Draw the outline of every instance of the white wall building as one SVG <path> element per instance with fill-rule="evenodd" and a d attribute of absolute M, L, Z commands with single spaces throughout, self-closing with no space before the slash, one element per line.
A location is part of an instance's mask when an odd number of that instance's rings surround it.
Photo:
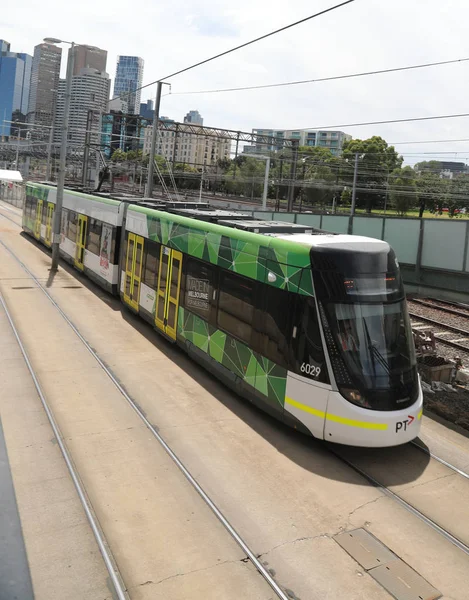
<path fill-rule="evenodd" d="M 185 127 L 184 124 L 178 124 L 177 133 L 176 137 L 176 128 L 169 130 L 160 128 L 156 148 L 156 154 L 165 157 L 168 161 L 172 161 L 189 164 L 197 168 L 201 168 L 205 165 L 209 166 L 216 164 L 217 160 L 221 159 L 230 158 L 231 148 L 231 140 L 227 138 L 220 138 L 195 134 L 191 132 L 192 127 Z M 152 127 L 148 126 L 145 130 L 143 154 L 149 154 L 151 150 Z"/>
<path fill-rule="evenodd" d="M 72 77 L 69 123 L 69 141 L 75 152 L 82 152 L 84 147 L 87 125 L 92 132 L 90 142 L 96 144 L 100 143 L 101 126 L 100 121 L 100 115 L 107 112 L 110 89 L 110 80 L 108 74 L 89 68 L 80 69 L 79 75 Z M 61 139 L 65 94 L 65 80 L 60 80 L 58 89 L 56 113 L 54 123 L 54 143 L 60 143 Z M 88 111 L 93 111 L 90 116 Z"/>

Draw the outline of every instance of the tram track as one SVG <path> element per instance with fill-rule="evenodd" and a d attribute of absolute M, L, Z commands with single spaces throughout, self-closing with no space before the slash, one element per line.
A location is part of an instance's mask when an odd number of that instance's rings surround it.
<path fill-rule="evenodd" d="M 128 394 L 102 360 L 55 300 L 51 296 L 36 277 L 13 251 L 0 239 L 0 244 L 21 267 L 36 284 L 74 332 L 126 400 L 181 471 L 184 476 L 195 489 L 225 528 L 242 549 L 258 572 L 266 581 L 278 597 L 287 600 L 288 596 L 277 583 L 237 531 L 232 526 L 217 506 L 206 493 L 197 481 L 172 450 L 155 428 L 148 420 L 143 412 Z M 329 448 L 330 452 L 339 460 L 344 463 L 385 495 L 391 498 L 399 504 L 410 513 L 417 517 L 464 553 L 469 556 L 469 546 L 435 521 L 426 515 L 382 483 L 375 477 L 345 457 L 338 451 Z M 412 444 L 438 462 L 464 478 L 469 479 L 469 475 L 443 459 L 422 448 L 418 443 L 413 442 Z M 2 214 L 3 218 L 9 218 Z"/>
<path fill-rule="evenodd" d="M 407 511 L 411 513 L 468 556 L 469 556 L 469 543 L 466 543 L 454 535 L 444 527 L 439 524 L 401 496 L 382 483 L 375 477 L 367 472 L 348 458 L 345 457 L 340 450 L 332 449 L 329 446 L 329 451 L 339 460 L 357 473 L 386 496 L 392 499 L 403 507 Z M 434 456 L 429 452 L 428 453 L 422 448 L 417 443 L 412 444 L 418 447 L 424 452 L 459 475 L 469 479 L 469 475 L 446 461 Z"/>
<path fill-rule="evenodd" d="M 14 224 L 20 227 L 22 227 L 21 219 L 19 222 L 6 215 L 1 212 L 0 212 L 1 216 L 8 220 Z M 14 214 L 19 217 L 18 213 L 15 211 L 11 210 L 7 207 L 0 205 L 0 211 L 6 211 L 10 212 Z"/>
<path fill-rule="evenodd" d="M 263 578 L 278 598 L 282 600 L 289 600 L 289 596 L 283 590 L 244 539 L 232 525 L 217 505 L 205 491 L 198 481 L 166 442 L 156 428 L 148 419 L 142 410 L 126 391 L 112 372 L 103 361 L 67 315 L 36 277 L 7 244 L 0 240 L 0 244 L 34 282 L 69 326 L 130 406 L 146 426 L 152 435 L 165 451 L 173 462 L 179 469 L 185 478 L 198 494 L 241 549 L 257 571 Z M 34 382 L 39 385 L 37 377 L 31 364 L 26 354 L 17 330 L 12 320 L 8 317 Z M 45 397 L 40 388 L 36 387 L 47 414 L 51 416 L 51 424 L 54 429 L 55 420 L 47 404 Z M 115 587 L 118 600 L 128 599 L 127 595 L 118 595 L 119 588 Z M 7 308 L 0 293 L 0 303 L 8 316 Z M 86 498 L 85 490 L 81 489 L 79 493 L 80 499 Z M 67 466 L 71 460 L 69 455 L 64 454 L 64 458 L 68 455 Z M 61 450 L 67 451 L 62 441 Z M 86 513 L 88 514 L 85 504 L 83 504 Z M 101 549 L 101 545 L 97 538 L 99 548 Z M 95 529 L 92 525 L 92 529 L 96 536 Z M 108 569 L 113 582 L 111 571 Z M 61 439 L 57 433 L 57 439 Z M 106 546 L 103 539 L 102 544 Z M 1 214 L 5 218 L 9 218 Z"/>

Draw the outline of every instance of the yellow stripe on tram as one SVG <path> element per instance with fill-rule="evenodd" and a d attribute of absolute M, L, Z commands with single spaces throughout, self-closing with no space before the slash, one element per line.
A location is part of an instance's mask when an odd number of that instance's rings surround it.
<path fill-rule="evenodd" d="M 417 417 L 419 421 L 422 417 L 423 411 L 423 409 L 421 409 L 418 414 Z"/>
<path fill-rule="evenodd" d="M 288 397 L 285 397 L 285 402 L 290 405 L 303 411 L 318 417 L 345 425 L 353 427 L 376 430 L 388 430 L 388 424 L 378 423 L 374 423 L 344 418 L 336 415 L 329 414 L 298 402 Z"/>

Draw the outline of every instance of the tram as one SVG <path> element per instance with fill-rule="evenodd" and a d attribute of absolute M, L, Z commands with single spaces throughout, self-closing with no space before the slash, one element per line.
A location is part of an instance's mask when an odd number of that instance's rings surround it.
<path fill-rule="evenodd" d="M 322 440 L 354 446 L 383 447 L 405 444 L 419 435 L 423 402 L 403 284 L 395 254 L 386 242 L 364 237 L 329 233 L 291 224 L 257 222 L 245 215 L 230 215 L 196 203 L 168 203 L 138 198 L 115 198 L 64 190 L 60 251 L 62 257 L 111 293 L 119 295 L 123 303 L 237 393 L 294 428 Z M 32 183 L 28 185 L 23 217 L 23 231 L 50 247 L 56 189 L 50 185 Z"/>

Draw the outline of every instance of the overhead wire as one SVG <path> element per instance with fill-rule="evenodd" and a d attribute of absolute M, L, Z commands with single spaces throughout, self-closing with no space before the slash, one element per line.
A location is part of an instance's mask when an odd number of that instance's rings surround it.
<path fill-rule="evenodd" d="M 345 1 L 304 18 L 263 35 L 225 51 L 191 65 L 160 78 L 159 78 L 152 82 L 139 87 L 131 91 L 132 94 L 170 78 L 222 57 L 241 49 L 260 41 L 277 34 L 299 25 L 318 17 L 331 12 L 355 1 L 356 0 L 345 0 Z"/>
<path fill-rule="evenodd" d="M 414 65 L 356 73 L 334 76 L 303 80 L 260 85 L 238 87 L 218 89 L 175 92 L 170 91 L 168 95 L 184 95 L 205 94 L 231 92 L 264 89 L 282 87 L 339 80 L 380 74 L 384 74 L 431 67 L 451 64 L 469 61 L 469 57 L 467 58 L 455 59 L 443 61 Z"/>

